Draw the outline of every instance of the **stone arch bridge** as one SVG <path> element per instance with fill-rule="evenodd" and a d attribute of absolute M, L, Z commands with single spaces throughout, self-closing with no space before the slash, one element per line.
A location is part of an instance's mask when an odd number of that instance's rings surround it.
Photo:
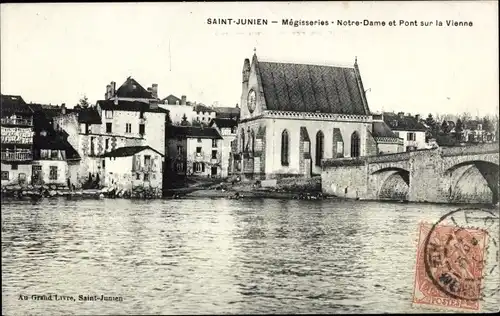
<path fill-rule="evenodd" d="M 377 200 L 406 200 L 416 202 L 454 203 L 497 203 L 499 195 L 499 149 L 498 142 L 473 146 L 445 148 L 356 158 L 330 159 L 323 161 L 322 176 L 322 186 L 324 194 L 350 198 Z"/>

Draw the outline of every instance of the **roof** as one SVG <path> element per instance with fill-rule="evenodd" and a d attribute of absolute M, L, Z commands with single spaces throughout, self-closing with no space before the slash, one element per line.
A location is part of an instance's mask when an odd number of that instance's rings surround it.
<path fill-rule="evenodd" d="M 141 111 L 145 112 L 162 113 L 169 113 L 169 111 L 165 109 L 159 107 L 151 108 L 150 104 L 138 101 L 119 100 L 117 105 L 114 100 L 100 100 L 96 102 L 101 108 L 103 110 L 129 111 L 135 111 L 139 112 Z"/>
<path fill-rule="evenodd" d="M 216 113 L 216 117 L 219 118 L 239 118 L 240 114 L 240 108 L 238 107 L 214 107 L 213 109 Z"/>
<path fill-rule="evenodd" d="M 196 104 L 198 105 L 194 105 L 193 110 L 196 112 L 215 112 L 213 108 L 205 106 L 206 105 L 200 104 Z"/>
<path fill-rule="evenodd" d="M 175 96 L 171 94 L 170 95 L 163 99 L 161 100 L 163 101 L 167 101 L 166 104 L 172 105 L 176 105 L 178 101 L 179 106 L 180 105 L 182 100 Z"/>
<path fill-rule="evenodd" d="M 268 110 L 349 114 L 365 115 L 370 113 L 365 106 L 364 91 L 362 90 L 361 79 L 355 67 L 342 67 L 270 62 L 259 62 L 257 67 L 261 81 L 266 104 Z"/>
<path fill-rule="evenodd" d="M 238 124 L 237 120 L 233 119 L 223 118 L 215 118 L 211 120 L 209 126 L 211 126 L 215 123 L 219 128 L 231 128 L 237 126 Z"/>
<path fill-rule="evenodd" d="M 101 157 L 125 157 L 132 156 L 144 150 L 148 149 L 152 150 L 161 155 L 164 156 L 163 154 L 153 148 L 149 146 L 130 146 L 128 147 L 121 147 L 106 153 L 100 156 Z"/>
<path fill-rule="evenodd" d="M 19 95 L 5 95 L 1 94 L 0 104 L 1 112 L 2 116 L 7 115 L 16 114 L 32 114 L 33 111 Z"/>
<path fill-rule="evenodd" d="M 102 124 L 102 121 L 101 116 L 98 111 L 96 107 L 89 107 L 87 108 L 83 108 L 78 111 L 78 123 L 95 124 Z"/>
<path fill-rule="evenodd" d="M 372 125 L 372 136 L 375 137 L 381 137 L 396 138 L 400 138 L 394 134 L 394 133 L 384 121 L 374 121 Z"/>
<path fill-rule="evenodd" d="M 395 113 L 387 112 L 383 114 L 384 121 L 392 130 L 403 131 L 421 131 L 423 132 L 427 130 L 426 127 L 413 116 L 403 115 L 405 116 L 400 116 Z"/>
<path fill-rule="evenodd" d="M 216 129 L 212 127 L 205 127 L 183 126 L 176 126 L 172 125 L 166 127 L 167 138 L 171 138 L 179 136 L 184 136 L 187 138 L 203 138 L 222 139 L 222 137 Z"/>
<path fill-rule="evenodd" d="M 126 98 L 139 98 L 154 99 L 151 93 L 145 89 L 134 79 L 130 77 L 128 77 L 124 83 L 118 88 L 116 92 L 116 96 Z"/>

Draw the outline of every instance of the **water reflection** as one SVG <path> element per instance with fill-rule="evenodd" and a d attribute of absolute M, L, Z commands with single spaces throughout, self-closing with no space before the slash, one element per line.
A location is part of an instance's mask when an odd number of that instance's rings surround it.
<path fill-rule="evenodd" d="M 9 315 L 37 314 L 46 315 L 92 314 L 287 313 L 353 313 L 393 311 L 415 312 L 411 305 L 417 229 L 420 219 L 434 221 L 454 207 L 446 206 L 342 201 L 254 200 L 195 199 L 189 200 L 143 201 L 114 200 L 94 201 L 42 201 L 35 205 L 25 202 L 2 204 L 2 241 L 3 313 Z M 87 302 L 77 302 L 71 306 L 54 302 L 31 302 L 19 304 L 18 294 L 30 295 L 50 292 L 68 295 L 116 295 L 125 298 L 121 303 L 92 304 Z"/>

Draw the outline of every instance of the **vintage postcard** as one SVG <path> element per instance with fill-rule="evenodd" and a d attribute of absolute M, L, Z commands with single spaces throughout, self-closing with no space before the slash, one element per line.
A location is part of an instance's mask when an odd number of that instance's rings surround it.
<path fill-rule="evenodd" d="M 497 312 L 500 308 L 498 7 L 498 1 L 370 2 L 365 1 L 308 2 L 53 3 L 0 4 L 1 99 L 2 315 L 111 315 L 292 314 Z"/>

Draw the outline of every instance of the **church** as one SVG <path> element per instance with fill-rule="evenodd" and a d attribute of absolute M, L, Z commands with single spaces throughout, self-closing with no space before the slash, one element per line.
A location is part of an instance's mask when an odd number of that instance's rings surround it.
<path fill-rule="evenodd" d="M 374 120 L 368 106 L 358 65 L 356 59 L 353 65 L 339 66 L 259 61 L 255 51 L 252 60 L 245 59 L 243 64 L 242 79 L 241 112 L 236 139 L 232 145 L 232 162 L 235 173 L 249 179 L 271 179 L 294 176 L 308 177 L 321 174 L 322 160 L 330 158 L 356 157 L 378 154 L 377 139 L 389 144 L 393 148 L 384 148 L 386 153 L 400 151 L 400 141 L 389 128 L 373 130 Z"/>

